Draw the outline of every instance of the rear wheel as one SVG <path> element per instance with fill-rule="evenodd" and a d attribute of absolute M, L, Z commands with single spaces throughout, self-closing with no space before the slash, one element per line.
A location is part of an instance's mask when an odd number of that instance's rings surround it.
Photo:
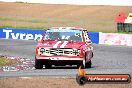
<path fill-rule="evenodd" d="M 78 63 L 77 68 L 78 68 L 82 65 L 80 65 Z"/>
<path fill-rule="evenodd" d="M 42 69 L 43 68 L 43 64 L 40 63 L 36 58 L 35 56 L 35 68 L 38 69 Z"/>
<path fill-rule="evenodd" d="M 92 58 L 94 55 L 92 51 L 92 53 Z"/>
<path fill-rule="evenodd" d="M 85 62 L 85 68 L 91 68 L 92 63 L 91 60 L 89 62 Z M 86 59 L 87 58 L 88 58 L 87 54 L 85 52 L 85 61 Z M 92 58 L 93 56 L 93 51 L 92 53 Z"/>
<path fill-rule="evenodd" d="M 91 68 L 92 63 L 91 60 L 89 62 L 85 63 L 85 67 L 87 68 Z"/>
<path fill-rule="evenodd" d="M 85 67 L 83 63 L 83 61 L 81 61 L 81 63 L 77 65 L 77 69 L 78 67 L 79 69 L 80 65 L 83 70 Z"/>

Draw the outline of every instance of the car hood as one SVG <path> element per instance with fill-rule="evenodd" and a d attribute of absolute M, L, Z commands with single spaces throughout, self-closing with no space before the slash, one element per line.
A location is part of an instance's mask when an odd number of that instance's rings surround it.
<path fill-rule="evenodd" d="M 52 48 L 74 48 L 78 49 L 86 43 L 84 42 L 75 42 L 71 41 L 73 42 L 67 41 L 44 41 L 44 42 L 39 45 L 39 46 L 43 47 Z"/>

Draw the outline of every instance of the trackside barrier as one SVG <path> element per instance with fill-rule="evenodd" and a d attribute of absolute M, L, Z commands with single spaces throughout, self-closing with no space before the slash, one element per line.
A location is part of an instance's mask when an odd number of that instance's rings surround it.
<path fill-rule="evenodd" d="M 121 45 L 132 46 L 132 34 L 126 34 L 110 33 L 103 33 L 99 32 L 101 33 L 95 32 L 88 32 L 88 36 L 89 35 L 92 42 L 96 44 L 101 44 L 116 45 Z M 29 40 L 36 40 L 38 38 L 42 38 L 42 36 L 45 32 L 45 30 L 41 30 L 35 29 L 37 30 L 33 29 L 35 30 L 29 29 L 23 29 L 7 28 L 0 28 L 0 38 L 9 39 L 14 39 Z"/>
<path fill-rule="evenodd" d="M 101 33 L 100 31 L 99 36 L 99 44 L 103 44 L 114 45 L 121 45 L 132 46 L 132 34 L 125 34 L 111 33 Z"/>
<path fill-rule="evenodd" d="M 14 39 L 29 40 L 36 40 L 38 38 L 42 38 L 42 36 L 45 32 L 45 30 L 41 30 L 35 29 L 37 30 L 33 29 L 22 29 L 8 28 L 0 28 L 0 38 L 9 39 Z M 99 42 L 99 33 L 97 32 L 88 32 L 88 33 L 90 37 L 92 42 L 98 44 Z"/>
<path fill-rule="evenodd" d="M 0 28 L 0 38 L 11 39 L 15 39 L 28 40 L 36 40 L 39 36 L 41 38 L 45 31 L 43 30 L 37 30 L 25 29 L 21 29 L 7 28 Z"/>
<path fill-rule="evenodd" d="M 96 44 L 100 43 L 99 42 L 99 32 L 88 32 L 88 36 L 89 35 L 92 42 Z"/>

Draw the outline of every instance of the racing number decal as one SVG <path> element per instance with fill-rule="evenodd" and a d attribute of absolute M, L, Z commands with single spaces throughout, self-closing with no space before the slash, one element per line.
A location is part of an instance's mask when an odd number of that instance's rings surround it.
<path fill-rule="evenodd" d="M 64 48 L 65 46 L 68 42 L 69 41 L 64 41 L 64 42 L 60 47 L 60 48 Z"/>
<path fill-rule="evenodd" d="M 60 47 L 60 48 L 64 48 L 68 42 L 69 41 L 64 41 Z M 53 48 L 57 48 L 58 46 L 61 42 L 62 41 L 58 41 L 53 47 Z"/>
<path fill-rule="evenodd" d="M 57 48 L 57 47 L 61 42 L 62 41 L 58 41 L 53 47 L 53 48 Z"/>

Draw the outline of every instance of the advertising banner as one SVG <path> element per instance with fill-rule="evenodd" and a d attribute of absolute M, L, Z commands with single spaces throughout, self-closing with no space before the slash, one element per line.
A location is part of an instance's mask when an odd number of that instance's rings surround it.
<path fill-rule="evenodd" d="M 92 42 L 96 44 L 100 43 L 99 42 L 99 32 L 88 32 L 88 36 L 89 35 Z"/>
<path fill-rule="evenodd" d="M 110 33 L 100 33 L 99 36 L 99 44 L 103 44 L 114 45 L 121 45 L 132 46 L 132 34 L 124 34 Z"/>
<path fill-rule="evenodd" d="M 39 37 L 40 39 L 45 32 L 45 30 L 37 30 L 25 29 L 21 29 L 7 28 L 0 28 L 0 38 L 11 39 L 15 39 L 28 40 L 35 40 Z"/>
<path fill-rule="evenodd" d="M 40 30 L 36 29 L 22 29 L 8 28 L 0 28 L 0 38 L 9 39 L 14 39 L 29 40 L 37 40 L 35 39 L 40 38 L 41 39 L 45 32 L 45 30 L 42 30 L 38 29 Z M 89 35 L 92 42 L 98 44 L 99 42 L 99 33 L 97 32 L 88 32 L 88 36 Z"/>

